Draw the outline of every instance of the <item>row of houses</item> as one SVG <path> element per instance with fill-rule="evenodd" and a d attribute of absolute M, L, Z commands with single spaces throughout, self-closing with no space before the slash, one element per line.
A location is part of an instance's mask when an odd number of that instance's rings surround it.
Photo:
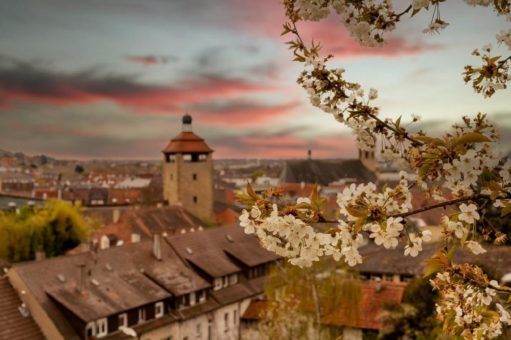
<path fill-rule="evenodd" d="M 169 236 L 155 235 L 153 240 L 146 240 L 95 252 L 88 252 L 14 265 L 7 272 L 8 279 L 20 297 L 24 306 L 47 339 L 70 339 L 127 338 L 134 333 L 140 339 L 240 339 L 240 320 L 253 298 L 263 294 L 265 276 L 271 264 L 280 259 L 274 254 L 266 251 L 259 246 L 257 239 L 244 234 L 241 228 L 223 227 L 198 232 Z"/>

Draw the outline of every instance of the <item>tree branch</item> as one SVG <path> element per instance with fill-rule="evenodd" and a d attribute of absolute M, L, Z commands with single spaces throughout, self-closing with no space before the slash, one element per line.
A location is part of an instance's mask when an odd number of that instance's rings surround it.
<path fill-rule="evenodd" d="M 415 214 L 423 212 L 442 207 L 444 207 L 462 202 L 467 202 L 465 201 L 473 200 L 480 196 L 477 195 L 473 195 L 471 196 L 467 196 L 452 200 L 441 202 L 437 204 L 432 205 L 423 207 L 409 212 L 391 215 L 388 217 L 400 217 L 404 218 Z"/>

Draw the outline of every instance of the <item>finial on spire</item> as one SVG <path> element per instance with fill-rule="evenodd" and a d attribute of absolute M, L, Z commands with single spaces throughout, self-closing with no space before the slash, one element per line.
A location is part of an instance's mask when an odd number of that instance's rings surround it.
<path fill-rule="evenodd" d="M 183 132 L 191 132 L 192 130 L 192 117 L 187 112 L 182 118 L 182 124 L 183 124 L 182 128 Z"/>

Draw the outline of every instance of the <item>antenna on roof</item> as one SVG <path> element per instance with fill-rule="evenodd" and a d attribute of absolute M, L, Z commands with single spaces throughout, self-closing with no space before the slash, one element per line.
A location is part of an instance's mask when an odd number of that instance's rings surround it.
<path fill-rule="evenodd" d="M 31 314 L 30 313 L 25 303 L 22 303 L 18 308 L 18 310 L 22 316 L 26 318 L 27 317 Z"/>
<path fill-rule="evenodd" d="M 86 265 L 83 263 L 81 263 L 76 266 L 79 268 L 79 283 L 77 288 L 79 293 L 84 293 L 85 287 L 85 275 Z"/>
<path fill-rule="evenodd" d="M 153 239 L 153 256 L 158 260 L 162 260 L 161 247 L 161 236 L 158 234 L 154 234 Z"/>

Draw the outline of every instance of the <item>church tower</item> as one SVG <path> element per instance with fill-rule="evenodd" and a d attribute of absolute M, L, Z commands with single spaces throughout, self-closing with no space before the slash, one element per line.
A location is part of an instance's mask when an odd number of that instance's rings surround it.
<path fill-rule="evenodd" d="M 192 117 L 187 114 L 182 117 L 182 132 L 172 139 L 163 151 L 164 158 L 163 167 L 163 191 L 164 199 L 171 205 L 177 204 L 182 206 L 189 212 L 199 218 L 208 221 L 214 221 L 213 210 L 213 163 L 212 156 L 213 150 L 206 144 L 204 140 L 192 132 Z"/>
<path fill-rule="evenodd" d="M 374 149 L 370 151 L 363 150 L 359 149 L 359 159 L 366 168 L 373 172 L 373 173 L 377 171 L 377 162 L 376 162 Z"/>

